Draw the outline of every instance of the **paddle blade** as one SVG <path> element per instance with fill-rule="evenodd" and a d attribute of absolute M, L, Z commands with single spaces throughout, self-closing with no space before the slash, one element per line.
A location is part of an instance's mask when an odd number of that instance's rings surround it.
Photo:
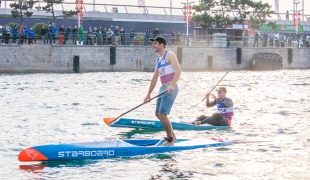
<path fill-rule="evenodd" d="M 108 125 L 109 125 L 114 122 L 116 118 L 112 117 L 106 117 L 108 118 L 104 118 L 104 122 Z"/>

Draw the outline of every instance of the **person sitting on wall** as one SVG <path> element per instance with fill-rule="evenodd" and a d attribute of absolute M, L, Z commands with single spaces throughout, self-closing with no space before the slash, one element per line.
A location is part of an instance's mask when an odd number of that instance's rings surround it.
<path fill-rule="evenodd" d="M 215 95 L 208 93 L 206 95 L 206 106 L 208 107 L 212 107 L 216 105 L 218 109 L 218 113 L 211 114 L 213 115 L 211 116 L 202 115 L 198 117 L 197 118 L 197 119 L 192 122 L 192 124 L 197 125 L 208 124 L 216 126 L 230 126 L 231 124 L 232 117 L 234 116 L 234 111 L 232 98 L 226 97 L 227 91 L 228 90 L 224 87 L 219 87 L 218 91 L 217 89 L 218 94 L 218 98 L 217 99 Z M 210 96 L 211 95 L 214 100 L 215 101 L 210 102 L 209 98 Z"/>

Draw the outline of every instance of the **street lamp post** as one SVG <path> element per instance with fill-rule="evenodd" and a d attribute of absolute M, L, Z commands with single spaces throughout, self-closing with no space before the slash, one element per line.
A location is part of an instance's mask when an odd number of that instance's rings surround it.
<path fill-rule="evenodd" d="M 293 0 L 294 6 L 295 4 L 294 9 L 294 24 L 296 32 L 296 34 L 298 34 L 299 26 L 301 25 L 300 22 L 301 18 L 300 20 L 300 10 L 298 10 L 298 5 L 300 2 L 300 0 Z"/>
<path fill-rule="evenodd" d="M 186 32 L 187 38 L 187 47 L 189 44 L 188 29 L 189 23 L 189 10 L 188 6 L 195 2 L 196 1 L 188 2 L 188 0 L 187 1 L 186 3 L 182 3 L 181 1 L 181 4 L 186 4 L 186 20 L 187 34 Z"/>

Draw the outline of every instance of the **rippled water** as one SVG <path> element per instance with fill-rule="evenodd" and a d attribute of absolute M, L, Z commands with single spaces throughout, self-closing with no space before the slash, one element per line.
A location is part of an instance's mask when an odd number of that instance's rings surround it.
<path fill-rule="evenodd" d="M 18 153 L 24 148 L 36 145 L 63 142 L 75 142 L 101 140 L 108 138 L 122 139 L 127 138 L 139 138 L 164 137 L 164 131 L 139 130 L 107 127 L 102 121 L 103 117 L 117 116 L 140 104 L 146 94 L 152 73 L 137 72 L 123 73 L 46 74 L 0 75 L 0 107 L 1 111 L 0 132 L 0 179 L 156 179 L 168 179 L 172 178 L 189 179 L 309 179 L 310 161 L 310 70 L 282 70 L 264 72 L 254 71 L 231 71 L 220 84 L 228 87 L 228 96 L 233 99 L 235 107 L 235 116 L 233 120 L 231 130 L 219 131 L 175 131 L 178 137 L 183 137 L 203 139 L 218 136 L 234 140 L 236 144 L 222 148 L 211 148 L 130 158 L 119 158 L 81 161 L 22 163 L 17 160 Z M 172 121 L 190 121 L 198 115 L 214 113 L 214 108 L 206 109 L 202 102 L 195 109 L 191 106 L 202 100 L 206 92 L 212 89 L 225 72 L 183 72 L 182 77 L 179 82 L 179 94 L 170 116 Z M 132 117 L 154 118 L 155 100 L 150 104 L 144 105 L 126 115 Z M 152 95 L 157 95 L 158 85 Z"/>

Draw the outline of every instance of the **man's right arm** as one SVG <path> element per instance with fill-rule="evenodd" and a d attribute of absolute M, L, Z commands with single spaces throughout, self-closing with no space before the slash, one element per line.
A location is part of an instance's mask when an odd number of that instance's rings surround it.
<path fill-rule="evenodd" d="M 216 105 L 216 99 L 215 101 L 216 97 L 212 94 L 212 95 L 214 99 L 214 101 L 210 102 L 209 98 L 210 96 L 209 92 L 207 95 L 206 102 L 206 106 L 208 107 L 212 107 Z"/>
<path fill-rule="evenodd" d="M 156 67 L 152 78 L 152 79 L 150 83 L 148 92 L 144 100 L 144 103 L 147 103 L 150 98 L 150 96 L 152 92 L 155 87 L 158 80 L 159 74 L 158 70 Z"/>

